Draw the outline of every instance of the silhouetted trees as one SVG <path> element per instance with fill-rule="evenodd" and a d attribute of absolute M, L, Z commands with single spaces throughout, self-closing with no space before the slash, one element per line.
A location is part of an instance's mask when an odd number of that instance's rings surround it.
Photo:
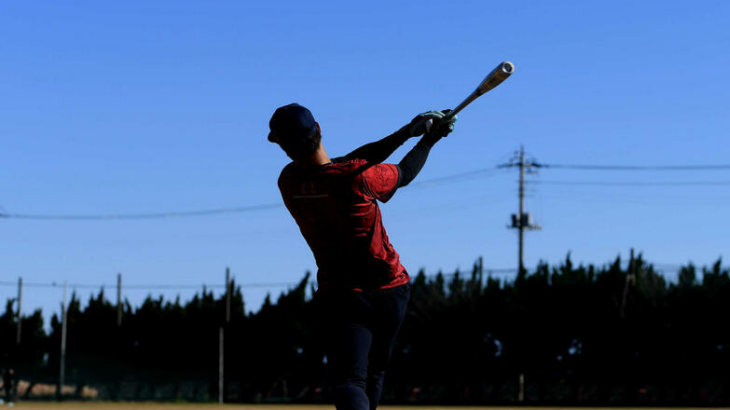
<path fill-rule="evenodd" d="M 569 257 L 556 267 L 541 263 L 531 272 L 522 272 L 509 282 L 496 279 L 478 261 L 471 271 L 428 277 L 422 271 L 413 276 L 410 308 L 395 350 L 384 399 L 393 402 L 510 403 L 518 397 L 520 375 L 524 376 L 524 400 L 529 403 L 643 403 L 710 404 L 730 402 L 728 371 L 730 367 L 730 274 L 718 260 L 711 268 L 703 268 L 701 278 L 692 263 L 681 268 L 676 283 L 669 283 L 640 255 L 624 264 L 619 258 L 604 267 L 575 265 Z M 122 382 L 151 383 L 201 381 L 207 383 L 207 397 L 215 397 L 218 366 L 218 328 L 225 328 L 225 373 L 227 397 L 241 401 L 276 399 L 315 401 L 324 399 L 327 391 L 326 359 L 315 336 L 312 305 L 306 293 L 311 280 L 308 273 L 297 286 L 282 293 L 274 303 L 269 296 L 258 312 L 246 315 L 240 286 L 233 285 L 231 321 L 225 324 L 225 299 L 205 289 L 187 302 L 148 297 L 137 309 L 125 303 L 123 324 L 117 327 L 115 306 L 106 298 L 103 289 L 83 306 L 74 293 L 68 308 L 67 379 L 79 385 L 105 385 L 111 399 Z M 53 315 L 49 334 L 45 334 L 40 310 L 23 318 L 23 344 L 15 345 L 15 323 L 10 300 L 0 320 L 0 344 L 6 364 L 15 366 L 21 378 L 32 381 L 55 381 L 59 361 L 60 319 Z"/>

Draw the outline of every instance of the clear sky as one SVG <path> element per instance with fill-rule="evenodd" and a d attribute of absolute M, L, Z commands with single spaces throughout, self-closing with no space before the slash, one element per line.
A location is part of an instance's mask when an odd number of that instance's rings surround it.
<path fill-rule="evenodd" d="M 410 272 L 466 269 L 482 255 L 488 268 L 515 268 L 517 261 L 517 232 L 505 228 L 517 206 L 517 170 L 468 174 L 507 162 L 522 143 L 531 158 L 547 164 L 631 165 L 706 165 L 730 163 L 730 23 L 730 1 L 367 1 L 251 1 L 229 0 L 110 1 L 2 0 L 0 9 L 0 211 L 7 214 L 88 215 L 163 213 L 282 203 L 275 182 L 288 158 L 266 139 L 269 118 L 277 107 L 295 101 L 310 108 L 321 125 L 327 152 L 337 156 L 399 128 L 419 112 L 456 106 L 499 61 L 511 60 L 517 68 L 512 78 L 461 112 L 454 134 L 436 146 L 417 181 L 437 180 L 403 188 L 382 210 L 389 236 Z M 97 221 L 0 219 L 0 282 L 63 283 L 114 285 L 118 271 L 132 286 L 222 284 L 227 265 L 239 283 L 291 283 L 317 267 L 305 243 L 283 206 L 268 209 L 200 217 Z M 604 171 L 545 169 L 529 177 L 527 207 L 544 230 L 526 234 L 526 265 L 531 268 L 540 260 L 558 264 L 570 251 L 575 262 L 603 264 L 633 248 L 663 266 L 669 278 L 682 263 L 710 264 L 729 251 L 730 170 L 656 171 Z M 46 313 L 59 310 L 60 289 L 35 287 L 24 289 L 24 313 L 41 306 Z M 267 291 L 278 295 L 282 288 L 244 288 L 248 310 L 257 310 Z M 125 296 L 136 306 L 150 290 L 126 289 Z M 15 296 L 15 288 L 3 284 L 0 300 Z M 390 159 L 397 163 L 412 144 L 407 144 Z M 178 290 L 153 290 L 172 298 Z M 84 300 L 93 291 L 78 289 Z M 457 173 L 469 176 L 438 180 Z M 185 299 L 195 290 L 179 291 Z"/>

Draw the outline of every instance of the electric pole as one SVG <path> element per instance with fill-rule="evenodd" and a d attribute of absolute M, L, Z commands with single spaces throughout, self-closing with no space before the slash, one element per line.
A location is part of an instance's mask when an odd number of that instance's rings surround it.
<path fill-rule="evenodd" d="M 630 286 L 636 285 L 636 270 L 634 253 L 634 249 L 631 247 L 630 254 L 630 259 L 624 289 L 620 311 L 620 315 L 621 319 L 625 319 L 625 312 Z"/>
<path fill-rule="evenodd" d="M 519 207 L 518 214 L 511 214 L 511 225 L 507 225 L 509 229 L 518 229 L 518 275 L 524 271 L 524 232 L 528 231 L 541 229 L 540 224 L 532 224 L 532 215 L 525 212 L 524 197 L 525 191 L 524 187 L 525 183 L 525 173 L 534 174 L 537 172 L 532 169 L 542 166 L 533 160 L 525 160 L 524 146 L 521 146 L 520 151 L 516 153 L 510 162 L 499 166 L 500 168 L 513 167 L 519 167 L 520 176 L 519 183 Z"/>
<path fill-rule="evenodd" d="M 225 321 L 226 326 L 230 322 L 231 316 L 231 285 L 230 272 L 230 268 L 227 267 L 225 273 L 226 273 L 225 277 L 226 293 L 226 300 Z"/>
<path fill-rule="evenodd" d="M 117 281 L 117 327 L 121 327 L 122 323 L 123 308 L 122 305 L 122 274 L 118 272 Z"/>
<path fill-rule="evenodd" d="M 57 393 L 59 401 L 63 399 L 63 389 L 65 382 L 66 344 L 68 314 L 67 297 L 67 284 L 64 280 L 63 300 L 61 316 L 62 323 L 61 338 L 60 368 L 59 375 L 59 383 Z"/>
<path fill-rule="evenodd" d="M 18 281 L 17 312 L 17 322 L 16 345 L 21 345 L 22 325 L 22 277 L 19 277 Z"/>
<path fill-rule="evenodd" d="M 231 319 L 231 291 L 232 283 L 230 277 L 230 270 L 227 266 L 225 273 L 225 316 L 223 325 L 219 329 L 219 368 L 218 391 L 218 400 L 220 404 L 223 404 L 225 399 L 224 395 L 225 391 L 224 376 L 224 328 L 228 327 L 228 325 Z"/>

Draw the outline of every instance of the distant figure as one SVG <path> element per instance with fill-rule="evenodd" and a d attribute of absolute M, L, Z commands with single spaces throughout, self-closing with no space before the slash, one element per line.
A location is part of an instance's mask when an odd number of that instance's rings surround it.
<path fill-rule="evenodd" d="M 5 395 L 5 401 L 11 408 L 14 404 L 14 397 L 16 388 L 15 381 L 14 369 L 8 368 L 5 372 L 3 376 L 3 384 Z"/>
<path fill-rule="evenodd" d="M 278 181 L 283 200 L 314 255 L 318 268 L 318 290 L 314 299 L 334 392 L 335 405 L 338 410 L 373 410 L 378 406 L 383 386 L 383 379 L 399 329 L 404 318 L 410 292 L 410 278 L 387 236 L 377 201 L 387 202 L 399 188 L 408 185 L 417 175 L 425 163 L 431 148 L 443 137 L 452 131 L 456 117 L 442 121 L 447 112 L 431 111 L 418 115 L 408 124 L 389 136 L 361 147 L 343 157 L 329 159 L 321 142 L 321 129 L 308 109 L 296 103 L 277 108 L 270 121 L 269 141 L 277 143 L 293 161 L 283 169 Z M 390 155 L 407 140 L 420 135 L 424 135 L 399 164 L 382 164 Z M 433 120 L 433 126 L 427 131 L 427 120 Z"/>

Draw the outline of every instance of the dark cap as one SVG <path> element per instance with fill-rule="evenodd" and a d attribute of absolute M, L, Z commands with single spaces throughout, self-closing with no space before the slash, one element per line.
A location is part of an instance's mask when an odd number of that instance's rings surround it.
<path fill-rule="evenodd" d="M 292 103 L 278 108 L 272 116 L 269 125 L 271 130 L 268 136 L 268 140 L 272 142 L 280 141 L 293 142 L 303 141 L 315 133 L 317 129 L 317 125 L 311 112 L 306 108 L 296 103 Z"/>

